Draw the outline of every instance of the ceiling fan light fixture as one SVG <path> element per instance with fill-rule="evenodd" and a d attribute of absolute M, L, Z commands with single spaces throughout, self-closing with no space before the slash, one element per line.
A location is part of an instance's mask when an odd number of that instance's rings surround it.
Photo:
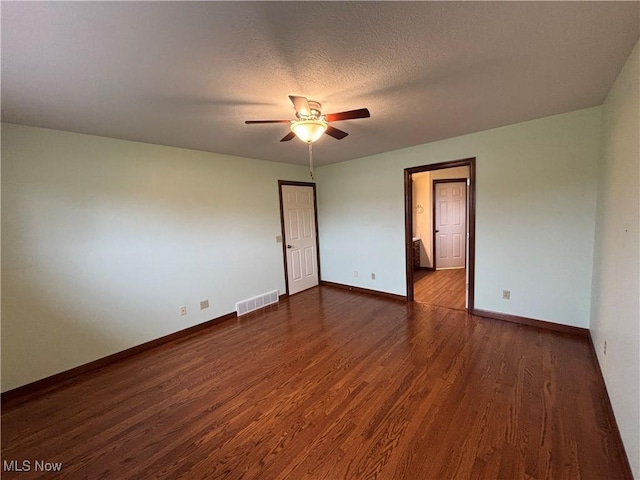
<path fill-rule="evenodd" d="M 310 120 L 305 120 L 293 121 L 290 127 L 292 132 L 301 140 L 306 143 L 312 143 L 318 140 L 327 129 L 327 123 L 321 120 L 308 119 Z"/>

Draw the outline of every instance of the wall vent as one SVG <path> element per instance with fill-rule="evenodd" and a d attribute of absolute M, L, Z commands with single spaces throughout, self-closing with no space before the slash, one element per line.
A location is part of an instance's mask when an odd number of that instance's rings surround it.
<path fill-rule="evenodd" d="M 238 317 L 251 312 L 272 304 L 279 302 L 279 294 L 278 290 L 274 290 L 236 303 L 236 309 Z"/>

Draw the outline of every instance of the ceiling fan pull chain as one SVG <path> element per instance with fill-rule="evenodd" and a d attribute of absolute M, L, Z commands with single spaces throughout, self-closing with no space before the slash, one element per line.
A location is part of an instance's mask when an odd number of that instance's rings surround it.
<path fill-rule="evenodd" d="M 309 153 L 310 171 L 310 175 L 313 180 L 315 180 L 313 168 L 313 160 L 312 147 L 312 143 L 310 142 L 308 143 L 309 149 Z"/>

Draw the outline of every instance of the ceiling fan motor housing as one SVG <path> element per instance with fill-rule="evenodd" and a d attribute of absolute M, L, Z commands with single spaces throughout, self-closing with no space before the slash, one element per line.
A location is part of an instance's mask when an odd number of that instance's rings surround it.
<path fill-rule="evenodd" d="M 319 102 L 313 101 L 308 101 L 309 108 L 310 110 L 310 115 L 306 118 L 314 118 L 319 119 L 321 115 L 321 105 Z"/>

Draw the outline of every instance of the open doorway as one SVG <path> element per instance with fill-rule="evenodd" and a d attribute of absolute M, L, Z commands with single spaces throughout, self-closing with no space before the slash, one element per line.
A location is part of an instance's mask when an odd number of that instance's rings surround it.
<path fill-rule="evenodd" d="M 405 169 L 405 225 L 407 300 L 458 309 L 473 310 L 475 251 L 475 158 L 458 160 Z"/>

